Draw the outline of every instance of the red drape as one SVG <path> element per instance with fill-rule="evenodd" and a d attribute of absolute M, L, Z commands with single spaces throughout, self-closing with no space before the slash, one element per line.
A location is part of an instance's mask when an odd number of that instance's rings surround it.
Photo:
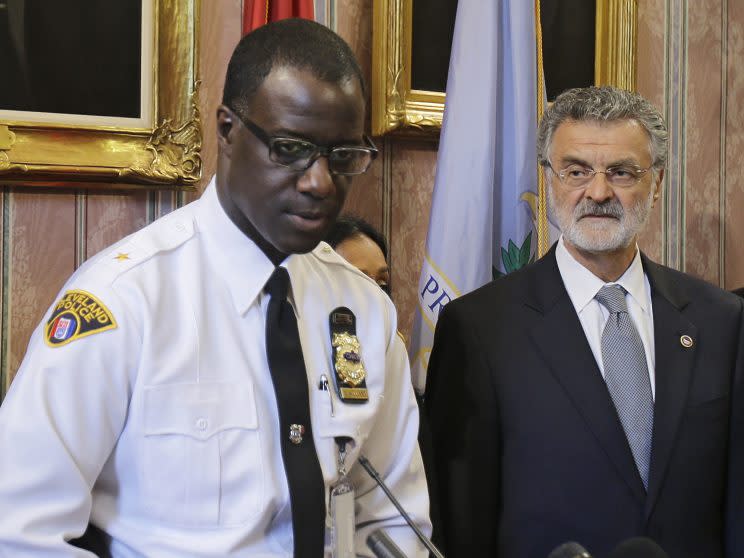
<path fill-rule="evenodd" d="M 292 17 L 297 17 L 314 20 L 314 11 L 313 0 L 244 0 L 243 9 L 243 35 L 266 23 Z"/>

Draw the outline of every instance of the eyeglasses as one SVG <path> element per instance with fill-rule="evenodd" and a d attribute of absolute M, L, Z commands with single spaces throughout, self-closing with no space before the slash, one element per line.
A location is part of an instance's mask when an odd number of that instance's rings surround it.
<path fill-rule="evenodd" d="M 596 174 L 604 174 L 607 181 L 611 186 L 619 188 L 627 188 L 633 186 L 639 182 L 642 178 L 652 167 L 642 168 L 630 165 L 619 165 L 610 167 L 604 170 L 598 170 L 578 164 L 572 164 L 565 168 L 557 171 L 553 168 L 552 164 L 548 161 L 547 165 L 560 180 L 564 185 L 570 188 L 582 188 L 587 186 L 594 178 Z"/>
<path fill-rule="evenodd" d="M 318 158 L 327 157 L 329 172 L 334 175 L 349 176 L 365 173 L 379 152 L 369 137 L 364 135 L 364 140 L 367 145 L 361 146 L 356 145 L 342 146 L 319 146 L 303 139 L 275 136 L 270 136 L 266 131 L 250 120 L 246 118 L 239 117 L 243 124 L 257 138 L 268 147 L 270 161 L 295 171 L 304 171 L 311 167 Z"/>

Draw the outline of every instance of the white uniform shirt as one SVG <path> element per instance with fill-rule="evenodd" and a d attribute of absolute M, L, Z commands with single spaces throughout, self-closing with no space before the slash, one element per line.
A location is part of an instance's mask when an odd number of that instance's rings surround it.
<path fill-rule="evenodd" d="M 52 308 L 31 338 L 27 355 L 0 411 L 0 557 L 92 556 L 63 542 L 81 535 L 89 520 L 112 536 L 114 557 L 290 557 L 293 547 L 289 499 L 279 440 L 278 413 L 264 345 L 267 299 L 261 290 L 274 269 L 269 259 L 225 216 L 212 183 L 201 199 L 167 216 L 97 255 L 74 274 L 61 293 L 79 289 L 97 298 L 114 317 L 117 326 L 53 347 L 46 345 L 44 328 Z M 418 417 L 405 350 L 396 333 L 396 315 L 391 301 L 374 283 L 322 243 L 310 254 L 290 256 L 283 264 L 291 275 L 291 300 L 297 316 L 308 378 L 312 426 L 326 489 L 338 479 L 336 435 L 355 440 L 346 464 L 355 462 L 361 450 L 424 530 L 430 530 L 425 478 L 417 443 Z M 329 312 L 344 305 L 355 313 L 370 400 L 364 404 L 341 403 L 334 390 L 322 391 L 317 387 L 323 374 L 332 382 Z M 371 557 L 364 539 L 382 525 L 410 557 L 426 553 L 385 496 L 357 463 L 349 474 L 356 487 L 357 554 Z"/>
<path fill-rule="evenodd" d="M 604 371 L 601 349 L 601 336 L 609 316 L 608 310 L 594 298 L 602 287 L 609 284 L 619 284 L 627 291 L 626 298 L 629 314 L 640 335 L 644 348 L 649 372 L 652 395 L 655 399 L 655 363 L 653 319 L 650 284 L 644 272 L 638 248 L 630 266 L 618 280 L 612 283 L 606 283 L 582 265 L 569 253 L 561 235 L 556 248 L 556 258 L 559 270 L 568 294 L 577 313 L 588 342 L 603 377 Z"/>

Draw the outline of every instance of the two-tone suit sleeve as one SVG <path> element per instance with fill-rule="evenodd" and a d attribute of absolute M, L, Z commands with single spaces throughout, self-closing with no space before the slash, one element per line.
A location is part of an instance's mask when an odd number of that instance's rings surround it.
<path fill-rule="evenodd" d="M 435 541 L 443 545 L 448 558 L 497 555 L 496 536 L 498 521 L 500 473 L 500 432 L 497 403 L 489 365 L 484 360 L 485 347 L 478 333 L 461 306 L 452 303 L 447 305 L 438 319 L 433 348 L 428 368 L 425 409 L 431 431 L 433 464 L 427 466 L 428 473 L 435 475 L 432 492 L 437 501 L 440 524 L 434 524 Z"/>
<path fill-rule="evenodd" d="M 116 321 L 116 327 L 70 340 L 57 346 L 50 346 L 45 340 L 45 326 L 52 310 L 32 335 L 26 356 L 0 410 L 0 556 L 37 558 L 50 557 L 91 557 L 89 553 L 71 546 L 66 542 L 82 535 L 88 525 L 92 504 L 91 490 L 114 447 L 125 422 L 138 355 L 139 337 L 124 308 L 111 290 L 88 286 L 85 292 L 91 292 L 104 304 Z"/>

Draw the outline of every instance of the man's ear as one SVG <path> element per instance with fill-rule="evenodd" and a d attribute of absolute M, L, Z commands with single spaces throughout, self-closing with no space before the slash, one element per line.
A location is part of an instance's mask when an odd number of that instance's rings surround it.
<path fill-rule="evenodd" d="M 661 193 L 664 174 L 665 169 L 660 169 L 657 173 L 655 180 L 654 188 L 655 188 L 653 197 L 654 205 L 660 197 Z"/>
<path fill-rule="evenodd" d="M 235 116 L 233 114 L 228 108 L 221 104 L 217 109 L 217 135 L 218 145 L 222 151 L 224 153 L 229 156 L 231 149 L 233 137 L 232 133 L 233 129 Z"/>

